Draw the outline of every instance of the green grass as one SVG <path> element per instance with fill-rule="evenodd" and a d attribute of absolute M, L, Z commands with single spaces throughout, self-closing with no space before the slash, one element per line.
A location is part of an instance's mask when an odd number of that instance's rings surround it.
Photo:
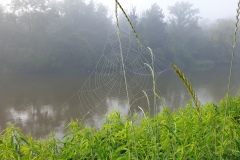
<path fill-rule="evenodd" d="M 66 135 L 62 141 L 51 135 L 44 139 L 37 140 L 29 136 L 24 136 L 19 129 L 10 124 L 0 135 L 0 158 L 3 159 L 240 159 L 240 98 L 234 98 L 228 97 L 221 101 L 219 107 L 212 103 L 207 103 L 200 108 L 201 112 L 201 118 L 200 120 L 198 112 L 191 102 L 185 108 L 180 108 L 176 111 L 165 109 L 160 113 L 153 117 L 146 116 L 142 118 L 139 124 L 134 126 L 134 134 L 132 131 L 132 126 L 135 121 L 126 117 L 121 117 L 119 112 L 112 112 L 106 119 L 105 123 L 101 129 L 95 128 L 90 128 L 77 121 L 73 121 L 68 125 Z M 225 126 L 224 124 L 226 104 L 228 104 Z M 137 119 L 137 114 L 134 118 Z"/>

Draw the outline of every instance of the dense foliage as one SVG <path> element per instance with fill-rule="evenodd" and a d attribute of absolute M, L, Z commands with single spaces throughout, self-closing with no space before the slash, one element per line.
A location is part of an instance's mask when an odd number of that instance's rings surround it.
<path fill-rule="evenodd" d="M 190 103 L 184 108 L 180 108 L 176 111 L 172 111 L 165 109 L 159 114 L 153 117 L 144 116 L 139 123 L 135 115 L 135 120 L 132 120 L 127 117 L 121 117 L 119 113 L 114 112 L 105 119 L 105 123 L 101 129 L 95 128 L 90 128 L 77 121 L 71 122 L 68 127 L 66 134 L 61 142 L 55 136 L 50 136 L 44 139 L 37 140 L 29 136 L 25 137 L 20 130 L 11 125 L 0 134 L 0 158 L 3 159 L 94 159 L 183 159 L 240 159 L 240 98 L 232 98 L 228 97 L 221 101 L 219 106 L 212 103 L 208 103 L 201 107 L 200 113 Z"/>
<path fill-rule="evenodd" d="M 41 0 L 36 1 L 26 0 L 12 0 L 8 7 L 4 6 L 0 6 L 0 72 L 6 73 L 11 72 L 47 72 L 83 70 L 87 71 L 94 67 L 101 54 L 108 35 L 109 27 L 115 24 L 113 18 L 108 15 L 108 9 L 101 4 L 96 4 L 92 1 L 88 2 L 84 0 L 63 0 L 59 1 Z M 234 20 L 228 19 L 221 19 L 217 20 L 211 24 L 204 23 L 200 23 L 199 10 L 195 9 L 193 5 L 187 2 L 179 2 L 169 8 L 170 17 L 165 17 L 162 9 L 158 4 L 154 4 L 139 16 L 136 12 L 135 8 L 129 11 L 129 17 L 137 31 L 143 44 L 152 48 L 155 54 L 177 65 L 182 69 L 193 68 L 211 67 L 229 64 L 230 57 L 233 32 L 228 32 L 234 30 Z M 122 20 L 120 14 L 120 24 L 122 28 L 130 25 Z M 240 62 L 239 55 L 236 55 L 235 60 Z"/>

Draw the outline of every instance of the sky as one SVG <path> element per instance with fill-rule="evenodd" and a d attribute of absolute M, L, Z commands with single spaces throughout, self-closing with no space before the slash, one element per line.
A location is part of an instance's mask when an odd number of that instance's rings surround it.
<path fill-rule="evenodd" d="M 199 8 L 200 12 L 200 16 L 204 19 L 215 20 L 213 19 L 234 17 L 236 14 L 236 12 L 238 0 L 185 0 L 195 5 L 192 7 L 197 8 Z M 168 11 L 168 6 L 174 5 L 177 2 L 186 1 L 184 0 L 119 0 L 120 4 L 127 10 L 129 11 L 132 7 L 136 7 L 138 13 L 141 14 L 141 12 L 149 8 L 152 4 L 156 3 L 162 8 L 166 18 L 167 17 L 169 16 Z M 109 14 L 112 15 L 114 14 L 115 0 L 94 0 L 95 2 L 102 3 L 108 7 L 109 9 Z M 10 2 L 10 0 L 0 0 L 0 3 L 5 4 Z"/>
<path fill-rule="evenodd" d="M 200 11 L 200 15 L 203 19 L 207 19 L 212 20 L 220 18 L 225 18 L 234 17 L 236 14 L 236 12 L 238 0 L 186 0 L 192 4 L 193 4 L 193 8 L 198 8 Z M 125 9 L 130 10 L 132 7 L 136 7 L 138 13 L 140 13 L 145 10 L 149 8 L 150 8 L 151 4 L 157 3 L 163 10 L 164 13 L 167 18 L 169 16 L 168 11 L 168 6 L 174 5 L 177 2 L 181 2 L 185 0 L 119 0 L 120 3 Z M 95 0 L 95 2 L 99 2 L 104 4 L 109 7 L 109 12 L 113 12 L 111 13 L 114 14 L 114 10 L 115 0 Z"/>

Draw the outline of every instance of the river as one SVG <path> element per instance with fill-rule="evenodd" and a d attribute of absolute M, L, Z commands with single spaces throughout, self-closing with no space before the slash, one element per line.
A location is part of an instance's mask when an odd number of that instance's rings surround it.
<path fill-rule="evenodd" d="M 81 88 L 90 74 L 76 73 L 69 73 L 67 74 L 35 74 L 13 75 L 10 76 L 2 75 L 0 79 L 0 127 L 1 131 L 6 128 L 8 122 L 10 122 L 21 128 L 24 134 L 31 134 L 35 137 L 43 137 L 54 131 L 59 138 L 63 135 L 66 125 L 73 119 L 83 119 L 84 124 L 91 126 L 93 125 L 100 126 L 103 122 L 102 117 L 110 113 L 114 110 L 120 111 L 123 115 L 128 113 L 128 98 L 121 95 L 119 90 L 119 96 L 115 96 L 111 93 L 104 95 L 108 89 L 95 91 L 93 85 L 93 90 L 89 89 L 82 96 Z M 226 97 L 229 71 L 227 67 L 200 71 L 185 72 L 186 77 L 188 77 L 202 104 L 213 101 L 217 105 L 221 99 Z M 173 70 L 170 69 L 159 75 L 156 82 L 157 93 L 162 97 L 164 103 L 157 103 L 158 111 L 161 111 L 163 105 L 170 109 L 174 110 L 185 105 L 189 102 L 190 98 L 184 85 Z M 146 112 L 149 111 L 147 98 L 139 96 L 141 98 L 131 99 L 132 112 L 142 114 L 140 107 Z M 240 73 L 235 69 L 233 74 L 230 92 L 232 96 L 237 96 L 240 89 Z M 136 87 L 127 89 L 132 90 L 129 94 L 136 96 L 143 92 Z M 125 86 L 122 82 L 120 88 L 125 90 Z M 149 96 L 150 105 L 154 99 Z M 150 113 L 153 113 L 153 108 L 150 108 Z M 95 78 L 95 84 L 99 83 Z M 118 90 L 113 90 L 114 94 Z M 134 95 L 135 89 L 137 93 Z"/>

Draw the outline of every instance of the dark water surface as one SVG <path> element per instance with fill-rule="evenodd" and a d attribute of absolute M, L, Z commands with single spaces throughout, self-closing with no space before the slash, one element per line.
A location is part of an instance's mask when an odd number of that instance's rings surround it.
<path fill-rule="evenodd" d="M 67 124 L 73 119 L 82 119 L 85 115 L 85 124 L 89 125 L 93 124 L 99 126 L 102 124 L 102 116 L 108 114 L 113 110 L 117 110 L 124 114 L 128 113 L 127 98 L 113 97 L 109 94 L 104 98 L 102 98 L 102 102 L 94 102 L 99 99 L 99 95 L 90 94 L 88 91 L 82 98 L 77 94 L 73 96 L 81 87 L 88 77 L 88 74 L 81 74 L 60 74 L 50 75 L 36 74 L 32 75 L 28 74 L 24 75 L 12 76 L 1 75 L 0 82 L 0 128 L 2 132 L 8 122 L 15 123 L 17 127 L 20 127 L 25 134 L 29 133 L 36 137 L 42 137 L 47 135 L 51 132 L 55 132 L 60 138 Z M 189 79 L 197 93 L 200 100 L 203 104 L 211 101 L 218 103 L 226 95 L 229 71 L 229 68 L 220 68 L 202 71 L 185 72 L 185 74 Z M 178 77 L 172 70 L 168 70 L 159 76 L 157 82 L 157 87 L 167 107 L 171 109 L 175 109 L 188 103 L 190 98 L 186 89 L 181 81 Z M 235 69 L 233 73 L 231 88 L 231 95 L 235 97 L 240 89 L 240 73 Z M 147 103 L 145 98 L 133 103 L 136 106 L 132 110 L 140 114 L 141 110 L 136 107 L 138 106 L 143 107 L 143 110 L 148 111 Z M 93 99 L 94 104 L 90 106 L 81 105 L 81 101 L 89 101 L 89 95 L 92 99 L 95 95 L 97 99 Z M 97 110 L 93 109 L 93 105 L 98 106 Z M 162 105 L 158 105 L 160 110 Z M 124 85 L 120 88 L 124 89 Z M 129 88 L 135 90 L 137 88 Z"/>

